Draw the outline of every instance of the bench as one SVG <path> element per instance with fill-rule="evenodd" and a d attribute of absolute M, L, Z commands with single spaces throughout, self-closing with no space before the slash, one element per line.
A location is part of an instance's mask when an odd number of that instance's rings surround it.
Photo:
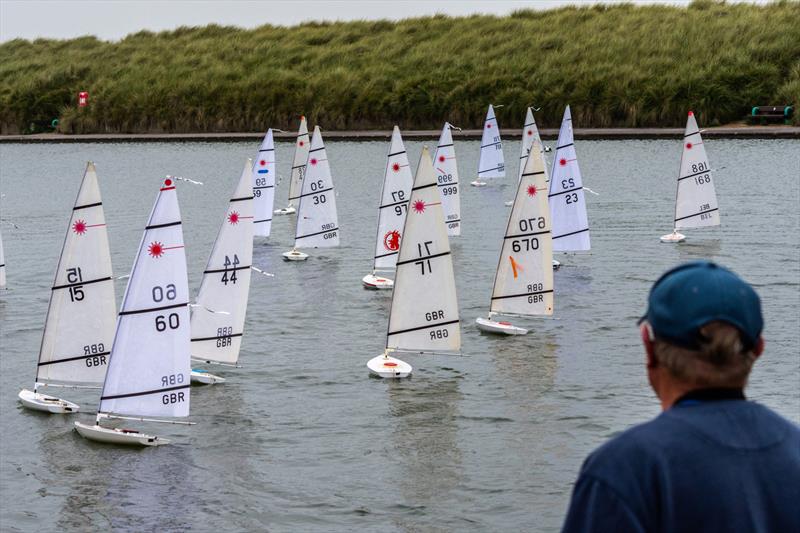
<path fill-rule="evenodd" d="M 793 106 L 754 106 L 751 111 L 751 114 L 747 117 L 749 122 L 753 124 L 757 123 L 764 124 L 768 122 L 775 122 L 782 121 L 786 124 L 790 124 L 793 113 Z"/>

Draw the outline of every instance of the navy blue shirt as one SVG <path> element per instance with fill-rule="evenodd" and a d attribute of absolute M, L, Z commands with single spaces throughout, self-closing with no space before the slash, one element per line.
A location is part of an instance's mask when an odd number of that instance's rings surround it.
<path fill-rule="evenodd" d="M 800 532 L 800 428 L 762 405 L 742 399 L 710 397 L 701 393 L 689 395 L 651 421 L 631 428 L 597 449 L 585 461 L 575 487 L 563 532 Z"/>

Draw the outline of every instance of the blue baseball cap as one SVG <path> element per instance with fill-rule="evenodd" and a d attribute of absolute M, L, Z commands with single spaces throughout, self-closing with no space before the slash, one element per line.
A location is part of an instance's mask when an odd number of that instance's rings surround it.
<path fill-rule="evenodd" d="M 755 347 L 763 329 L 763 320 L 759 296 L 752 287 L 730 270 L 709 261 L 693 261 L 673 268 L 663 274 L 655 283 L 649 293 L 647 314 L 640 319 L 640 323 L 645 320 L 650 324 L 656 337 L 687 348 L 698 348 L 702 339 L 699 329 L 711 321 L 721 321 L 733 325 L 740 331 L 742 340 L 748 349 Z"/>

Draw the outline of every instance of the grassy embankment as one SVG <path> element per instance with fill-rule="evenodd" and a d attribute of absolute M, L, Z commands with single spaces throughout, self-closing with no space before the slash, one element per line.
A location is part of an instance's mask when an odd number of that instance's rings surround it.
<path fill-rule="evenodd" d="M 159 33 L 140 32 L 113 43 L 87 37 L 70 40 L 16 40 L 0 45 L 0 132 L 27 132 L 34 123 L 39 131 L 57 117 L 65 133 L 114 132 L 189 132 L 262 131 L 268 126 L 293 130 L 301 113 L 328 129 L 386 129 L 396 122 L 404 128 L 439 128 L 445 119 L 464 127 L 480 127 L 488 102 L 507 106 L 497 113 L 503 127 L 519 126 L 527 105 L 541 106 L 538 122 L 549 127 L 558 125 L 564 105 L 570 102 L 577 127 L 642 126 L 683 126 L 687 108 L 698 111 L 704 126 L 740 120 L 753 105 L 800 103 L 800 1 L 787 1 L 761 6 L 704 1 L 687 7 L 619 5 L 518 12 L 509 17 L 421 18 L 392 22 L 309 23 L 291 28 L 266 26 L 251 30 L 212 26 Z M 89 108 L 77 108 L 76 93 L 82 89 L 91 92 Z"/>

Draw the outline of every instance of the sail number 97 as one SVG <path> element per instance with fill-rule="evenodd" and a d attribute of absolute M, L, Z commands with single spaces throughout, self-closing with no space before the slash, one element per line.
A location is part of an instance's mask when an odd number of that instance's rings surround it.
<path fill-rule="evenodd" d="M 394 206 L 394 211 L 397 216 L 402 216 L 404 212 L 407 212 L 408 204 L 405 198 L 405 192 L 401 190 L 399 191 L 392 191 L 391 194 L 393 203 L 406 202 Z"/>

